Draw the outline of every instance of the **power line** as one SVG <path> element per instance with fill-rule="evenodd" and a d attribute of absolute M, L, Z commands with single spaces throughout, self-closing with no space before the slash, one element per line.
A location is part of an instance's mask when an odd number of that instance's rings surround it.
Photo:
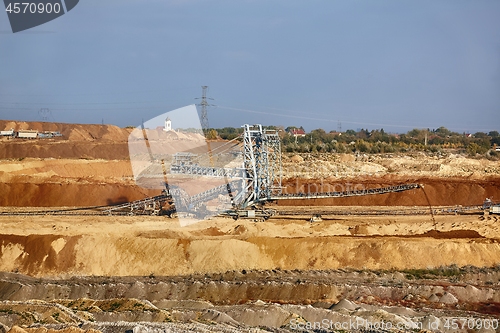
<path fill-rule="evenodd" d="M 64 111 L 91 111 L 114 110 L 129 110 L 162 109 L 175 108 L 174 106 L 170 105 L 160 105 L 156 106 L 143 106 L 129 107 L 107 108 L 51 108 L 51 110 Z M 0 110 L 33 110 L 33 108 L 25 107 L 16 108 L 14 107 L 4 107 L 0 106 Z"/>
<path fill-rule="evenodd" d="M 52 115 L 50 109 L 46 108 L 41 108 L 38 112 L 39 115 L 44 122 L 48 121 L 49 119 Z"/>
<path fill-rule="evenodd" d="M 197 86 L 185 86 L 187 87 L 171 88 L 159 90 L 135 91 L 110 92 L 91 93 L 75 94 L 10 94 L 0 93 L 0 96 L 5 97 L 9 96 L 14 97 L 49 97 L 62 96 L 66 97 L 75 96 L 101 96 L 122 95 L 126 95 L 128 96 L 134 94 L 162 93 L 170 91 L 189 90 L 194 88 Z"/>
<path fill-rule="evenodd" d="M 335 123 L 335 119 L 328 115 L 306 111 L 302 111 L 281 109 L 273 109 L 284 111 L 284 113 L 263 111 L 225 106 L 218 106 L 218 108 L 223 109 L 249 113 L 259 114 L 273 116 L 278 116 L 281 118 L 291 118 L 325 122 Z M 144 106 L 139 105 L 128 107 L 121 106 L 113 107 L 85 107 L 79 108 L 75 107 L 71 108 L 50 108 L 50 111 L 76 111 L 87 112 L 98 111 L 151 110 L 156 110 L 173 109 L 177 107 L 173 105 L 162 105 L 161 103 L 156 105 Z M 18 111 L 23 114 L 35 111 L 36 107 L 30 107 L 27 105 L 38 105 L 42 104 L 50 106 L 53 105 L 90 105 L 123 104 L 134 104 L 147 103 L 149 102 L 126 102 L 94 103 L 51 104 L 43 103 L 16 103 L 0 102 L 0 111 Z M 387 127 L 394 127 L 414 129 L 415 128 L 436 128 L 442 126 L 446 126 L 446 124 L 432 125 L 415 124 L 411 125 L 363 122 L 349 121 L 344 119 L 342 122 L 349 124 L 375 126 L 380 128 Z M 205 129 L 209 127 L 208 116 L 208 112 L 207 108 L 214 105 L 208 103 L 208 100 L 214 100 L 206 96 L 206 92 L 209 86 L 202 86 L 206 87 L 204 96 L 206 98 L 201 97 L 201 103 L 197 105 L 202 107 L 201 114 L 202 128 Z M 489 132 L 493 128 L 464 128 L 452 125 L 448 125 L 447 127 L 454 130 L 475 131 Z M 341 133 L 342 126 L 341 120 L 337 119 L 337 130 Z M 293 115 L 292 112 L 299 112 L 308 116 Z M 310 117 L 315 114 L 323 117 Z M 19 107 L 11 106 L 5 104 L 19 105 Z M 156 103 L 150 101 L 149 103 Z"/>
<path fill-rule="evenodd" d="M 15 105 L 37 105 L 41 104 L 58 105 L 103 105 L 124 104 L 133 104 L 154 103 L 163 103 L 159 101 L 144 101 L 142 102 L 94 102 L 72 103 L 58 103 L 36 102 L 0 102 L 0 104 Z"/>
<path fill-rule="evenodd" d="M 306 116 L 301 116 L 288 114 L 267 112 L 263 111 L 254 110 L 238 108 L 222 106 L 219 105 L 218 108 L 221 109 L 231 110 L 243 112 L 275 116 L 291 118 L 317 121 L 334 123 L 336 121 L 331 118 L 321 118 Z M 363 125 L 376 126 L 381 128 L 384 127 L 395 127 L 415 129 L 416 128 L 432 128 L 440 126 L 416 125 L 403 125 L 395 124 L 379 123 L 359 122 L 342 120 L 345 123 L 357 125 Z M 475 128 L 472 130 L 479 131 L 489 131 L 489 129 L 481 128 L 483 129 Z M 455 130 L 464 130 L 464 128 L 458 128 L 454 127 Z M 304 114 L 311 114 L 308 112 L 304 112 Z"/>
<path fill-rule="evenodd" d="M 197 105 L 201 106 L 201 116 L 202 117 L 200 117 L 202 129 L 206 131 L 209 127 L 209 122 L 208 118 L 207 107 L 212 106 L 214 106 L 207 102 L 207 99 L 213 100 L 212 98 L 208 98 L 207 95 L 208 86 L 202 86 L 202 95 L 200 104 Z"/>

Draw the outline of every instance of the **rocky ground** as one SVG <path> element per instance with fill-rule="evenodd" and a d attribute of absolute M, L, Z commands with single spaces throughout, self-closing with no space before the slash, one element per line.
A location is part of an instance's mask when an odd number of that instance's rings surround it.
<path fill-rule="evenodd" d="M 280 201 L 269 206 L 282 214 L 264 222 L 216 218 L 182 228 L 176 219 L 148 216 L 110 216 L 0 215 L 0 320 L 0 333 L 111 332 L 328 332 L 332 331 L 387 332 L 451 331 L 458 332 L 499 332 L 500 302 L 500 226 L 497 215 L 488 215 L 478 208 L 485 198 L 500 199 L 500 168 L 498 162 L 471 158 L 449 153 L 431 156 L 420 154 L 392 155 L 318 155 L 284 156 L 284 192 L 323 192 L 384 186 L 405 183 L 422 183 L 423 189 L 365 197 Z M 29 129 L 61 131 L 63 138 L 45 140 L 0 140 L 0 211 L 39 210 L 49 207 L 75 207 L 107 205 L 157 195 L 159 190 L 144 189 L 134 183 L 126 141 L 131 130 L 111 126 L 8 122 L 0 120 L 0 129 Z M 311 217 L 320 210 L 321 218 L 311 222 Z"/>
<path fill-rule="evenodd" d="M 492 327 L 500 314 L 499 224 L 497 217 L 479 214 L 435 215 L 400 216 L 374 215 L 322 215 L 322 221 L 310 223 L 305 206 L 299 215 L 283 216 L 263 222 L 247 220 L 215 219 L 185 227 L 163 217 L 123 217 L 27 216 L 20 218 L 0 217 L 1 245 L 0 271 L 9 272 L 0 275 L 0 321 L 10 330 L 61 329 L 98 330 L 104 332 L 123 332 L 129 330 L 149 332 L 285 332 L 366 331 L 367 325 L 393 325 L 389 331 L 374 326 L 372 331 L 415 332 L 420 327 L 442 332 L 456 320 L 464 321 L 474 318 L 473 331 L 464 326 L 459 332 L 493 332 L 476 326 L 476 322 Z M 355 207 L 356 211 L 375 211 L 377 207 Z"/>
<path fill-rule="evenodd" d="M 500 164 L 497 160 L 477 159 L 470 158 L 452 151 L 432 154 L 420 152 L 401 154 L 376 154 L 372 155 L 358 154 L 304 154 L 298 155 L 288 154 L 283 157 L 284 168 L 287 178 L 297 177 L 302 179 L 319 178 L 352 179 L 350 178 L 382 177 L 386 176 L 415 177 L 429 178 L 433 177 L 442 179 L 459 178 L 483 180 L 490 177 L 497 177 L 500 173 Z"/>
<path fill-rule="evenodd" d="M 230 271 L 220 274 L 197 274 L 186 276 L 160 277 L 75 277 L 63 280 L 39 279 L 4 273 L 0 278 L 0 295 L 5 301 L 0 302 L 0 319 L 7 330 L 23 332 L 19 325 L 29 332 L 41 327 L 54 329 L 68 327 L 77 327 L 81 330 L 122 331 L 129 329 L 136 331 L 203 332 L 302 332 L 353 331 L 357 332 L 376 331 L 411 332 L 428 331 L 451 332 L 498 332 L 497 325 L 500 304 L 499 267 L 481 269 L 470 267 L 459 268 L 455 266 L 446 269 L 389 271 L 351 270 L 308 270 Z"/>

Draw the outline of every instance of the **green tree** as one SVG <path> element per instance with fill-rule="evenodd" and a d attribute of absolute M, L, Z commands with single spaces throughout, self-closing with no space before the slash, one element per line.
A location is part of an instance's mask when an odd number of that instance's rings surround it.
<path fill-rule="evenodd" d="M 483 132 L 476 132 L 474 135 L 474 137 L 480 139 L 485 138 L 489 138 L 487 134 Z"/>
<path fill-rule="evenodd" d="M 208 130 L 206 137 L 209 140 L 216 140 L 218 137 L 218 133 L 215 129 L 212 129 Z"/>
<path fill-rule="evenodd" d="M 483 147 L 473 142 L 468 145 L 466 150 L 469 155 L 473 157 L 477 155 L 478 154 L 482 154 L 486 153 L 488 149 L 486 149 Z"/>
<path fill-rule="evenodd" d="M 448 136 L 452 134 L 452 132 L 446 128 L 442 126 L 440 127 L 434 131 L 437 134 L 443 137 L 444 137 Z"/>
<path fill-rule="evenodd" d="M 493 138 L 499 137 L 500 135 L 498 131 L 491 131 L 488 133 L 488 137 L 489 136 Z"/>
<path fill-rule="evenodd" d="M 355 146 L 357 151 L 364 152 L 362 153 L 368 152 L 370 148 L 368 143 L 361 139 L 357 141 Z"/>

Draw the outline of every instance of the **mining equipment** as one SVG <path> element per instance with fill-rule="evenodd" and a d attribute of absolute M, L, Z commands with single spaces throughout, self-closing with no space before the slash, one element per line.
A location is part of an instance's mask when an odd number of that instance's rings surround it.
<path fill-rule="evenodd" d="M 207 213 L 206 203 L 219 197 L 229 194 L 231 203 L 230 207 L 217 211 L 215 215 L 229 216 L 235 219 L 242 218 L 261 219 L 265 220 L 274 215 L 275 211 L 266 207 L 266 203 L 281 200 L 297 200 L 371 195 L 405 191 L 419 188 L 419 184 L 404 184 L 386 187 L 358 190 L 350 190 L 335 192 L 296 193 L 283 193 L 282 180 L 281 142 L 277 130 L 265 130 L 262 125 L 252 125 L 244 124 L 242 136 L 230 141 L 239 141 L 241 165 L 237 167 L 218 167 L 210 165 L 206 166 L 199 163 L 200 157 L 190 152 L 180 152 L 173 155 L 173 160 L 170 166 L 169 174 L 185 176 L 204 177 L 223 179 L 224 183 L 194 195 L 188 195 L 181 187 L 169 185 L 166 169 L 163 160 L 161 161 L 165 188 L 160 195 L 153 197 L 107 208 L 105 212 L 111 214 L 115 213 L 142 214 L 164 214 L 170 216 L 178 214 L 194 214 L 200 217 Z M 209 149 L 210 162 L 220 154 L 235 154 L 227 151 L 219 152 L 213 152 Z M 158 209 L 168 203 L 170 209 L 166 210 Z"/>
<path fill-rule="evenodd" d="M 490 198 L 486 198 L 483 204 L 483 207 L 482 207 L 484 211 L 488 211 L 491 214 L 500 214 L 500 203 L 494 203 Z"/>
<path fill-rule="evenodd" d="M 277 131 L 264 129 L 262 125 L 252 125 L 244 124 L 242 135 L 224 144 L 238 146 L 239 150 L 230 149 L 220 152 L 213 148 L 208 151 L 210 163 L 221 155 L 229 155 L 229 159 L 237 157 L 237 166 L 229 167 L 225 166 L 203 165 L 199 162 L 202 156 L 189 152 L 179 152 L 174 154 L 168 170 L 163 159 L 159 160 L 152 166 L 156 174 L 153 178 L 162 178 L 163 188 L 159 195 L 117 205 L 33 212 L 18 212 L 15 214 L 69 214 L 148 215 L 165 215 L 171 217 L 183 215 L 194 215 L 198 218 L 217 215 L 231 217 L 235 219 L 242 218 L 265 220 L 276 214 L 266 203 L 284 200 L 302 200 L 373 195 L 406 191 L 420 188 L 420 185 L 411 183 L 385 187 L 356 190 L 348 189 L 344 191 L 295 193 L 283 193 L 282 179 L 281 143 Z M 183 188 L 169 183 L 168 175 L 192 178 L 201 183 L 200 177 L 219 180 L 217 185 L 190 196 Z M 207 202 L 227 200 L 221 209 L 208 210 Z M 321 212 L 317 212 L 312 222 L 321 221 Z M 155 167 L 161 164 L 161 176 Z M 155 159 L 150 150 L 151 160 Z M 6 211 L 1 214 L 11 214 Z"/>

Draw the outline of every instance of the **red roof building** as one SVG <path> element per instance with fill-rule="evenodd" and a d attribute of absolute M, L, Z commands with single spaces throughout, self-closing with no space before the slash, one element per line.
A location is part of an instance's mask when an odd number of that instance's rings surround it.
<path fill-rule="evenodd" d="M 304 137 L 306 134 L 304 130 L 303 129 L 299 129 L 295 128 L 295 129 L 290 130 L 290 134 L 296 137 Z"/>

